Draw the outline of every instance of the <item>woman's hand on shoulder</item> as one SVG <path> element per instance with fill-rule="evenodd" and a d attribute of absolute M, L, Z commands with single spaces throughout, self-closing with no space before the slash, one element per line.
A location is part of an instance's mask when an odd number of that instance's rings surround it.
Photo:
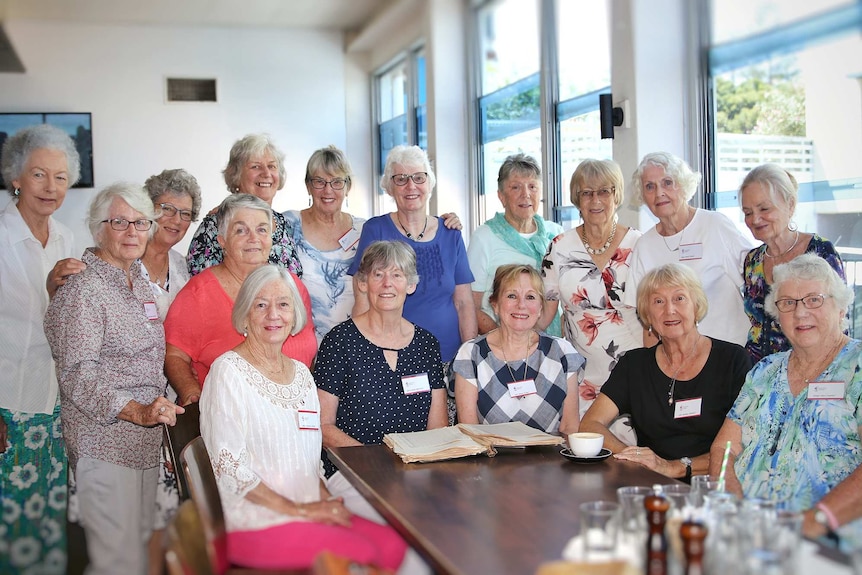
<path fill-rule="evenodd" d="M 52 298 L 58 288 L 65 284 L 68 278 L 81 272 L 88 266 L 82 261 L 75 258 L 67 258 L 58 261 L 48 274 L 46 281 L 46 289 L 50 298 Z"/>
<path fill-rule="evenodd" d="M 295 504 L 296 512 L 291 514 L 303 518 L 320 523 L 349 527 L 351 523 L 351 514 L 344 505 L 343 498 L 335 498 L 311 503 Z"/>
<path fill-rule="evenodd" d="M 440 218 L 443 218 L 443 222 L 444 226 L 448 229 L 462 230 L 463 226 L 457 214 L 453 212 L 441 214 Z"/>

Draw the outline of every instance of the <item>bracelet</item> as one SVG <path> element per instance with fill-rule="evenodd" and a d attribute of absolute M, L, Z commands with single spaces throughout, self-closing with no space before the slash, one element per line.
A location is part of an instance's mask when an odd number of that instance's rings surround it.
<path fill-rule="evenodd" d="M 836 532 L 840 526 L 838 521 L 836 517 L 832 511 L 821 501 L 816 504 L 815 508 L 823 512 L 827 519 L 828 525 L 831 531 Z"/>
<path fill-rule="evenodd" d="M 306 517 L 307 515 L 307 511 L 304 504 L 298 503 L 294 505 L 296 506 L 295 507 L 299 516 L 302 517 Z"/>

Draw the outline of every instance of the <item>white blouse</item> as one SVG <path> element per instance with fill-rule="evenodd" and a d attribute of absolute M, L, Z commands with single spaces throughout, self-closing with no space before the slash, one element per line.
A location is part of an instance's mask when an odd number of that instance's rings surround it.
<path fill-rule="evenodd" d="M 200 402 L 201 418 L 201 433 L 211 459 L 224 510 L 227 532 L 257 530 L 302 519 L 278 513 L 248 500 L 245 496 L 261 482 L 277 493 L 295 502 L 304 503 L 318 501 L 320 496 L 322 432 L 318 429 L 299 429 L 299 410 L 320 413 L 315 383 L 307 367 L 294 359 L 295 375 L 292 384 L 275 384 L 235 352 L 229 351 L 215 359 L 205 381 Z"/>
<path fill-rule="evenodd" d="M 163 288 L 156 283 L 152 282 L 145 265 L 141 261 L 141 272 L 144 278 L 148 280 L 153 291 L 155 302 L 162 322 L 164 322 L 169 308 L 176 295 L 189 281 L 189 274 L 185 258 L 182 254 L 172 248 L 168 253 L 168 261 L 169 269 L 166 287 Z"/>
<path fill-rule="evenodd" d="M 43 326 L 43 320 L 49 301 L 46 285 L 47 276 L 58 260 L 73 257 L 73 234 L 67 227 L 51 218 L 49 222 L 49 238 L 45 247 L 35 238 L 18 211 L 16 201 L 11 201 L 0 212 L 0 327 L 0 372 L 2 379 L 0 386 L 0 407 L 13 411 L 48 414 L 52 413 L 57 402 L 58 385 L 54 364 Z"/>

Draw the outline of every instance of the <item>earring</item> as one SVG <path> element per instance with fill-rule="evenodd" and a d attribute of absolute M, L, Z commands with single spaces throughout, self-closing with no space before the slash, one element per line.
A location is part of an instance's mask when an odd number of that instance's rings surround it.
<path fill-rule="evenodd" d="M 243 334 L 242 334 L 244 338 L 246 338 L 248 337 L 248 333 L 247 329 L 248 328 L 244 329 Z"/>
<path fill-rule="evenodd" d="M 653 329 L 651 324 L 648 329 L 648 333 L 651 337 L 653 334 Z"/>
<path fill-rule="evenodd" d="M 13 196 L 18 197 L 20 196 L 20 190 L 19 188 L 15 188 L 15 189 L 13 192 Z"/>
<path fill-rule="evenodd" d="M 345 198 L 344 203 L 345 207 L 349 207 L 349 200 L 348 196 L 345 195 Z"/>
<path fill-rule="evenodd" d="M 312 197 L 309 193 L 308 200 L 308 206 L 311 207 L 313 202 Z"/>
<path fill-rule="evenodd" d="M 788 225 L 788 229 L 792 232 L 796 232 L 798 229 L 798 228 L 797 224 L 793 221 L 791 220 Z"/>

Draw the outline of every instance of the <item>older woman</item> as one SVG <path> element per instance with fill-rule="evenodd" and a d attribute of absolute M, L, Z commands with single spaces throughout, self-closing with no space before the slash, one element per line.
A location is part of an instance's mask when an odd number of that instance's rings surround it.
<path fill-rule="evenodd" d="M 791 220 L 797 203 L 798 184 L 792 175 L 775 164 L 764 164 L 753 169 L 745 178 L 740 188 L 740 204 L 745 217 L 745 222 L 756 239 L 764 243 L 748 252 L 743 265 L 743 290 L 744 306 L 751 325 L 745 346 L 755 363 L 767 355 L 788 350 L 790 346 L 777 321 L 765 312 L 764 303 L 772 283 L 774 267 L 805 253 L 813 253 L 827 261 L 843 280 L 844 270 L 840 257 L 830 242 L 814 234 L 800 232 Z"/>
<path fill-rule="evenodd" d="M 315 331 L 319 343 L 330 329 L 348 318 L 354 304 L 353 285 L 347 271 L 354 260 L 361 231 L 365 220 L 342 211 L 343 204 L 352 185 L 352 170 L 342 151 L 331 146 L 314 152 L 308 161 L 305 182 L 311 206 L 301 211 L 292 210 L 283 213 L 288 225 L 292 228 L 303 272 L 304 283 L 311 288 Z"/>
<path fill-rule="evenodd" d="M 73 240 L 71 231 L 53 218 L 54 212 L 62 205 L 69 187 L 78 181 L 80 174 L 79 156 L 69 136 L 60 129 L 45 124 L 23 129 L 5 141 L 2 152 L 2 174 L 13 200 L 0 211 L 0 320 L 4 326 L 0 333 L 0 370 L 3 380 L 0 390 L 0 506 L 7 511 L 0 518 L 0 527 L 3 531 L 4 549 L 0 554 L 0 573 L 31 571 L 60 574 L 66 571 L 66 461 L 61 434 L 58 384 L 50 349 L 42 327 L 42 320 L 49 302 L 46 279 L 52 291 L 70 275 L 83 270 L 84 264 L 72 258 Z M 32 513 L 35 504 L 40 512 Z"/>
<path fill-rule="evenodd" d="M 153 202 L 157 215 L 156 220 L 157 226 L 142 260 L 142 273 L 151 284 L 160 316 L 164 320 L 171 303 L 176 295 L 188 282 L 189 276 L 184 256 L 172 248 L 184 238 L 192 220 L 196 220 L 200 212 L 201 202 L 201 190 L 194 176 L 181 169 L 169 169 L 147 179 L 144 186 Z"/>
<path fill-rule="evenodd" d="M 362 563 L 373 563 L 395 571 L 400 564 L 407 546 L 392 529 L 349 514 L 341 499 L 331 497 L 320 474 L 321 428 L 320 407 L 313 378 L 305 365 L 282 354 L 283 343 L 302 329 L 307 317 L 293 277 L 283 269 L 267 265 L 252 271 L 240 289 L 230 318 L 234 329 L 245 336 L 239 345 L 218 357 L 212 364 L 201 399 L 201 431 L 211 459 L 225 515 L 228 558 L 232 564 L 263 569 L 309 568 L 318 552 L 326 550 Z"/>
<path fill-rule="evenodd" d="M 165 371 L 170 383 L 178 394 L 178 401 L 182 406 L 199 400 L 202 385 L 213 361 L 220 355 L 236 346 L 243 338 L 230 325 L 230 312 L 242 283 L 251 272 L 267 263 L 272 235 L 272 212 L 270 207 L 259 198 L 246 194 L 234 194 L 226 198 L 219 207 L 216 218 L 219 223 L 218 242 L 225 252 L 222 262 L 193 277 L 175 299 L 169 310 L 165 323 L 167 349 L 165 361 Z M 299 333 L 285 340 L 282 353 L 310 367 L 318 346 L 310 320 Z M 297 280 L 298 288 L 309 318 L 311 314 L 310 299 L 304 286 Z"/>
<path fill-rule="evenodd" d="M 364 226 L 357 251 L 358 257 L 347 272 L 355 276 L 359 267 L 359 259 L 370 244 L 380 240 L 399 240 L 408 244 L 415 252 L 419 276 L 424 280 L 414 287 L 415 291 L 404 305 L 404 318 L 429 331 L 439 342 L 443 362 L 451 362 L 461 343 L 477 336 L 477 323 L 471 284 L 474 279 L 470 269 L 462 236 L 459 231 L 445 228 L 440 218 L 426 216 L 427 203 L 436 181 L 430 162 L 425 152 L 417 146 L 395 146 L 388 155 L 381 186 L 395 200 L 397 211 L 370 219 Z M 365 312 L 369 304 L 365 293 L 356 291 L 355 315 Z"/>
<path fill-rule="evenodd" d="M 231 194 L 248 194 L 257 197 L 271 207 L 275 193 L 285 185 L 284 155 L 267 134 L 250 134 L 235 142 L 230 151 L 228 163 L 222 174 L 228 190 Z M 208 214 L 203 220 L 192 238 L 187 256 L 189 272 L 193 276 L 210 267 L 222 262 L 224 256 L 223 249 L 217 239 L 220 227 L 215 214 Z M 302 267 L 298 257 L 292 230 L 281 213 L 272 211 L 271 250 L 267 257 L 269 262 L 286 268 L 298 277 L 302 277 Z"/>
<path fill-rule="evenodd" d="M 666 263 L 679 262 L 694 270 L 701 279 L 713 313 L 705 316 L 700 326 L 703 333 L 709 337 L 744 345 L 750 325 L 744 311 L 740 291 L 742 284 L 741 268 L 745 254 L 754 246 L 736 228 L 729 218 L 718 212 L 694 208 L 687 203 L 692 198 L 701 179 L 683 160 L 669 153 L 660 152 L 648 154 L 644 157 L 631 178 L 634 190 L 633 203 L 639 205 L 645 203 L 659 222 L 639 239 L 632 256 L 628 287 L 624 300 L 627 305 L 635 305 L 638 285 L 647 272 Z"/>
<path fill-rule="evenodd" d="M 748 356 L 741 346 L 702 335 L 697 326 L 707 312 L 707 298 L 698 278 L 690 268 L 677 264 L 667 264 L 648 273 L 641 282 L 637 293 L 638 313 L 642 323 L 661 340 L 656 347 L 630 350 L 620 359 L 598 397 L 582 419 L 581 430 L 603 433 L 606 446 L 614 452 L 617 459 L 632 461 L 667 476 L 689 480 L 692 474 L 706 473 L 709 463 L 709 449 L 751 366 Z M 638 439 L 637 446 L 627 446 L 608 430 L 608 425 L 621 413 L 629 413 Z"/>
<path fill-rule="evenodd" d="M 528 264 L 538 270 L 551 240 L 563 231 L 557 223 L 545 220 L 538 212 L 541 205 L 542 190 L 541 169 L 537 161 L 530 156 L 520 153 L 506 158 L 500 168 L 498 175 L 498 196 L 504 208 L 504 213 L 499 213 L 476 229 L 471 236 L 467 254 L 471 269 L 475 279 L 472 285 L 474 303 L 477 311 L 478 329 L 479 334 L 489 333 L 498 327 L 498 320 L 490 303 L 490 296 L 497 267 L 506 264 Z M 559 314 L 555 308 L 543 325 L 551 335 L 560 336 Z"/>
<path fill-rule="evenodd" d="M 546 302 L 545 320 L 561 306 L 564 314 L 565 336 L 587 360 L 584 379 L 580 387 L 580 408 L 582 416 L 593 402 L 620 357 L 628 351 L 643 346 L 643 333 L 634 307 L 623 303 L 625 291 L 634 289 L 628 281 L 633 250 L 641 235 L 639 231 L 617 224 L 616 213 L 624 198 L 624 181 L 619 165 L 612 160 L 598 160 L 586 159 L 579 164 L 572 176 L 570 186 L 572 204 L 580 211 L 583 222 L 580 226 L 554 238 L 542 263 Z"/>
<path fill-rule="evenodd" d="M 146 543 L 152 527 L 162 434 L 158 424 L 173 425 L 184 410 L 164 397 L 164 332 L 149 284 L 141 275 L 139 259 L 143 256 L 155 215 L 152 202 L 142 188 L 129 184 L 115 184 L 96 194 L 89 208 L 88 224 L 97 247 L 87 250 L 82 257 L 87 269 L 69 279 L 50 302 L 43 324 L 57 366 L 64 432 L 69 461 L 75 473 L 80 516 L 86 533 L 90 565 L 88 573 L 143 573 L 147 568 Z"/>
<path fill-rule="evenodd" d="M 381 241 L 372 244 L 365 250 L 355 275 L 356 287 L 368 302 L 368 309 L 332 329 L 321 344 L 314 373 L 320 399 L 324 447 L 381 444 L 385 433 L 417 431 L 447 426 L 446 400 L 439 344 L 432 334 L 403 317 L 405 300 L 416 291 L 418 281 L 416 257 L 410 246 L 400 241 Z M 349 486 L 324 455 L 324 462 L 330 490 L 335 496 L 350 493 Z"/>
<path fill-rule="evenodd" d="M 778 501 L 793 509 L 805 512 L 803 530 L 807 536 L 816 537 L 837 531 L 851 548 L 862 543 L 862 472 L 859 467 L 862 460 L 862 342 L 844 335 L 847 309 L 853 298 L 852 291 L 827 261 L 813 253 L 801 255 L 773 269 L 773 284 L 766 301 L 766 311 L 777 321 L 793 348 L 766 357 L 751 370 L 739 395 L 713 444 L 712 472 L 718 472 L 727 441 L 731 442 L 730 463 L 727 469 L 728 489 L 746 496 Z"/>
<path fill-rule="evenodd" d="M 529 264 L 506 264 L 496 269 L 490 301 L 500 327 L 462 345 L 452 365 L 455 376 L 455 397 L 459 422 L 487 424 L 518 421 L 548 433 L 559 433 L 565 436 L 578 430 L 579 417 L 577 388 L 585 361 L 566 340 L 541 333 L 535 328 L 544 310 L 544 288 L 539 272 Z"/>

